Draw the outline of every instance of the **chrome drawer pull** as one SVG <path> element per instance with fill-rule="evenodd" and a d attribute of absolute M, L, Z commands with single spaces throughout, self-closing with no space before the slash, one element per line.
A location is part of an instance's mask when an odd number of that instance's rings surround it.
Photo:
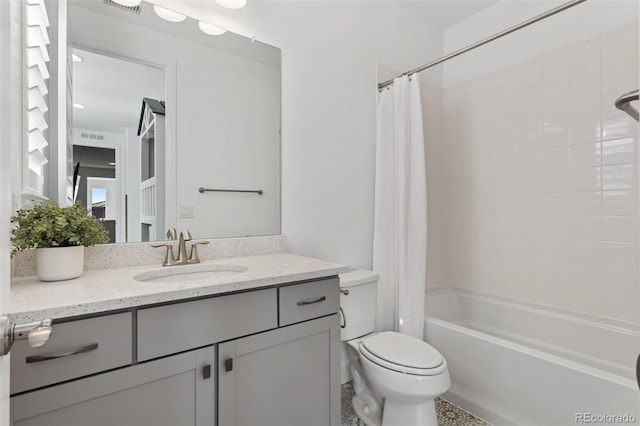
<path fill-rule="evenodd" d="M 78 354 L 92 351 L 98 349 L 98 343 L 94 343 L 78 349 L 68 352 L 61 353 L 48 355 L 44 355 L 30 356 L 26 357 L 26 364 L 34 363 L 66 357 Z"/>
<path fill-rule="evenodd" d="M 312 304 L 322 302 L 326 300 L 326 296 L 322 296 L 315 299 L 310 300 L 306 300 L 304 299 L 297 302 L 297 305 L 300 306 Z"/>

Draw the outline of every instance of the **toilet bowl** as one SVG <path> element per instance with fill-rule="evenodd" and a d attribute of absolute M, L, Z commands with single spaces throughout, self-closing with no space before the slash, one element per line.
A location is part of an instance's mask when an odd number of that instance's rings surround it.
<path fill-rule="evenodd" d="M 341 275 L 341 309 L 343 317 L 342 340 L 348 345 L 350 364 L 349 368 L 354 384 L 355 395 L 352 402 L 355 413 L 368 426 L 437 426 L 434 399 L 449 389 L 451 383 L 445 359 L 437 350 L 422 340 L 396 332 L 373 333 L 375 322 L 375 291 L 378 276 L 369 271 L 354 271 Z"/>

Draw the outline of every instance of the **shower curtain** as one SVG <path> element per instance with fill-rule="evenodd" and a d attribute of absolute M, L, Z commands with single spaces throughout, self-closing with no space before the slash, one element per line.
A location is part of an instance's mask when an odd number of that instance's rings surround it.
<path fill-rule="evenodd" d="M 373 268 L 380 276 L 378 285 L 377 304 L 377 330 L 394 330 L 423 339 L 427 237 L 427 202 L 423 128 L 419 81 L 417 75 L 396 78 L 393 84 L 383 89 L 378 98 L 377 119 Z"/>

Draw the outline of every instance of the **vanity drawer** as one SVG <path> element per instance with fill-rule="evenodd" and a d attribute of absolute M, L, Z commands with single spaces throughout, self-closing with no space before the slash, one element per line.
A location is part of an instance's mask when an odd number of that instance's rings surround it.
<path fill-rule="evenodd" d="M 57 324 L 53 323 L 53 331 L 49 340 L 43 347 L 33 348 L 26 341 L 17 341 L 11 349 L 11 394 L 17 393 L 44 386 L 131 364 L 132 360 L 132 313 L 125 313 L 109 315 Z"/>
<path fill-rule="evenodd" d="M 339 312 L 339 279 L 333 278 L 289 286 L 279 288 L 279 325 L 283 326 Z"/>
<path fill-rule="evenodd" d="M 267 289 L 173 304 L 138 310 L 138 362 L 207 345 L 275 328 L 277 327 L 277 289 Z"/>

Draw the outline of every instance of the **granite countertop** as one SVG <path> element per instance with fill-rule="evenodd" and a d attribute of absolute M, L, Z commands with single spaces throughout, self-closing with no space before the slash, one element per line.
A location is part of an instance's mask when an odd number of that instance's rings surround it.
<path fill-rule="evenodd" d="M 271 286 L 279 284 L 331 276 L 347 271 L 348 267 L 343 265 L 286 253 L 271 254 L 201 261 L 201 265 L 233 265 L 243 267 L 246 271 L 215 278 L 174 282 L 142 282 L 132 278 L 141 273 L 162 274 L 163 267 L 159 265 L 152 265 L 101 270 L 85 271 L 81 277 L 72 280 L 56 282 L 40 282 L 36 276 L 13 279 L 11 286 L 11 305 L 9 315 L 18 323 L 41 320 L 45 318 L 57 319 L 129 308 L 146 305 Z M 188 266 L 176 266 L 180 268 Z"/>

